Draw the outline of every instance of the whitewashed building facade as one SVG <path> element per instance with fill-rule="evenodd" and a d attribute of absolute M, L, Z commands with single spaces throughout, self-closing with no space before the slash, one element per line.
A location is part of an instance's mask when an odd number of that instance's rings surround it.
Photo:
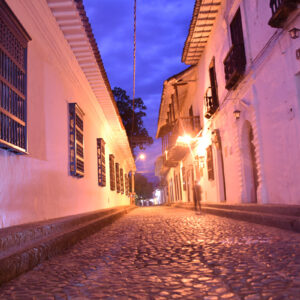
<path fill-rule="evenodd" d="M 28 1 L 0 0 L 1 23 L 0 52 L 0 96 L 0 228 L 31 222 L 94 211 L 99 209 L 130 204 L 129 179 L 128 173 L 135 171 L 135 165 L 128 141 L 91 28 L 81 0 L 50 0 Z"/>
<path fill-rule="evenodd" d="M 185 101 L 192 103 L 194 110 L 199 112 L 202 128 L 197 138 L 193 139 L 191 144 L 193 165 L 195 178 L 202 188 L 202 200 L 206 202 L 299 204 L 300 186 L 297 181 L 300 176 L 300 164 L 299 160 L 300 148 L 300 38 L 300 14 L 299 1 L 271 0 L 266 1 L 236 0 L 226 1 L 196 0 L 190 28 L 183 51 L 182 61 L 188 65 L 193 65 L 196 69 L 197 85 Z"/>

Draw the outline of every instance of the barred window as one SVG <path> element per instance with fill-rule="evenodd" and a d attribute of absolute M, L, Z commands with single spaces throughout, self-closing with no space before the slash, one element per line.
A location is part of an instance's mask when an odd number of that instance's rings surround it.
<path fill-rule="evenodd" d="M 28 43 L 31 39 L 13 13 L 4 1 L 0 1 L 0 98 L 0 147 L 18 153 L 25 153 L 27 150 L 27 101 L 26 97 L 27 83 L 27 47 Z"/>
<path fill-rule="evenodd" d="M 125 176 L 125 193 L 128 197 L 129 193 L 129 183 L 128 174 L 125 174 L 124 178 Z"/>
<path fill-rule="evenodd" d="M 120 193 L 120 172 L 119 163 L 117 163 L 115 164 L 116 180 L 116 185 L 117 193 Z"/>
<path fill-rule="evenodd" d="M 123 170 L 121 167 L 120 172 L 120 179 L 121 189 L 121 193 L 124 194 L 124 179 Z"/>
<path fill-rule="evenodd" d="M 132 186 L 133 175 L 131 171 L 128 175 L 129 185 L 129 192 L 132 193 L 133 191 L 133 184 Z"/>
<path fill-rule="evenodd" d="M 106 175 L 105 156 L 105 142 L 102 138 L 98 138 L 97 141 L 97 155 L 98 173 L 98 185 L 103 187 L 106 186 Z"/>
<path fill-rule="evenodd" d="M 84 113 L 76 103 L 69 103 L 69 122 L 70 126 L 69 128 L 70 138 L 69 136 L 70 142 L 70 175 L 78 177 L 84 177 L 84 149 L 83 126 L 83 119 Z"/>
<path fill-rule="evenodd" d="M 116 189 L 115 182 L 115 172 L 114 155 L 112 154 L 110 154 L 109 157 L 110 174 L 110 189 L 114 191 Z"/>
<path fill-rule="evenodd" d="M 207 155 L 207 163 L 208 179 L 210 180 L 214 180 L 214 175 L 213 158 L 212 147 L 211 145 L 206 149 Z"/>

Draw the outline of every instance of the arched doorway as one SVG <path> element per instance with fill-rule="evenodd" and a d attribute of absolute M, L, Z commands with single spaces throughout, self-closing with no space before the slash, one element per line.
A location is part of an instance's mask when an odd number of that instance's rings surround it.
<path fill-rule="evenodd" d="M 246 199 L 243 199 L 243 202 L 250 203 L 257 203 L 257 198 L 258 178 L 257 165 L 255 155 L 255 146 L 253 142 L 253 130 L 251 125 L 249 121 L 245 121 L 242 131 L 242 146 L 243 166 L 244 172 L 245 194 Z"/>

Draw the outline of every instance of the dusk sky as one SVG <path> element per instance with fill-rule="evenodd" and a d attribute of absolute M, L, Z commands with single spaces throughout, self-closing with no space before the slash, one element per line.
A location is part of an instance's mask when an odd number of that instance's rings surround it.
<path fill-rule="evenodd" d="M 149 0 L 145 1 L 137 0 L 137 28 L 136 97 L 141 97 L 147 107 L 147 115 L 144 119 L 144 123 L 150 135 L 155 138 L 161 94 L 164 80 L 188 67 L 181 62 L 182 51 L 192 16 L 195 0 Z M 122 87 L 132 98 L 133 64 L 133 14 L 134 0 L 84 0 L 84 5 L 91 23 L 112 89 L 116 87 Z M 147 158 L 145 162 L 137 161 L 137 171 L 142 173 L 149 178 L 153 177 L 154 171 L 154 163 L 157 156 L 161 155 L 161 140 L 155 140 L 154 144 L 145 151 Z"/>

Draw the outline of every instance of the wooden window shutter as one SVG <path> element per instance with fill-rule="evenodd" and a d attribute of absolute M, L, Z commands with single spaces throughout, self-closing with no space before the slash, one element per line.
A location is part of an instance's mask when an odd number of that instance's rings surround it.
<path fill-rule="evenodd" d="M 102 138 L 98 138 L 97 141 L 97 155 L 98 173 L 98 185 L 103 187 L 106 186 L 106 175 L 105 156 L 105 142 Z"/>
<path fill-rule="evenodd" d="M 117 193 L 120 193 L 120 172 L 119 163 L 117 163 L 115 164 L 116 180 L 116 189 Z"/>
<path fill-rule="evenodd" d="M 115 172 L 114 155 L 112 154 L 110 154 L 109 157 L 110 176 L 110 189 L 114 191 L 116 189 L 115 182 Z"/>
<path fill-rule="evenodd" d="M 208 179 L 210 180 L 214 180 L 214 175 L 213 158 L 212 147 L 211 145 L 206 149 L 207 155 L 207 163 Z"/>
<path fill-rule="evenodd" d="M 69 103 L 69 131 L 70 137 L 69 135 L 70 157 L 70 175 L 78 177 L 84 177 L 84 145 L 83 122 L 83 118 L 84 114 L 83 112 L 76 103 Z"/>

